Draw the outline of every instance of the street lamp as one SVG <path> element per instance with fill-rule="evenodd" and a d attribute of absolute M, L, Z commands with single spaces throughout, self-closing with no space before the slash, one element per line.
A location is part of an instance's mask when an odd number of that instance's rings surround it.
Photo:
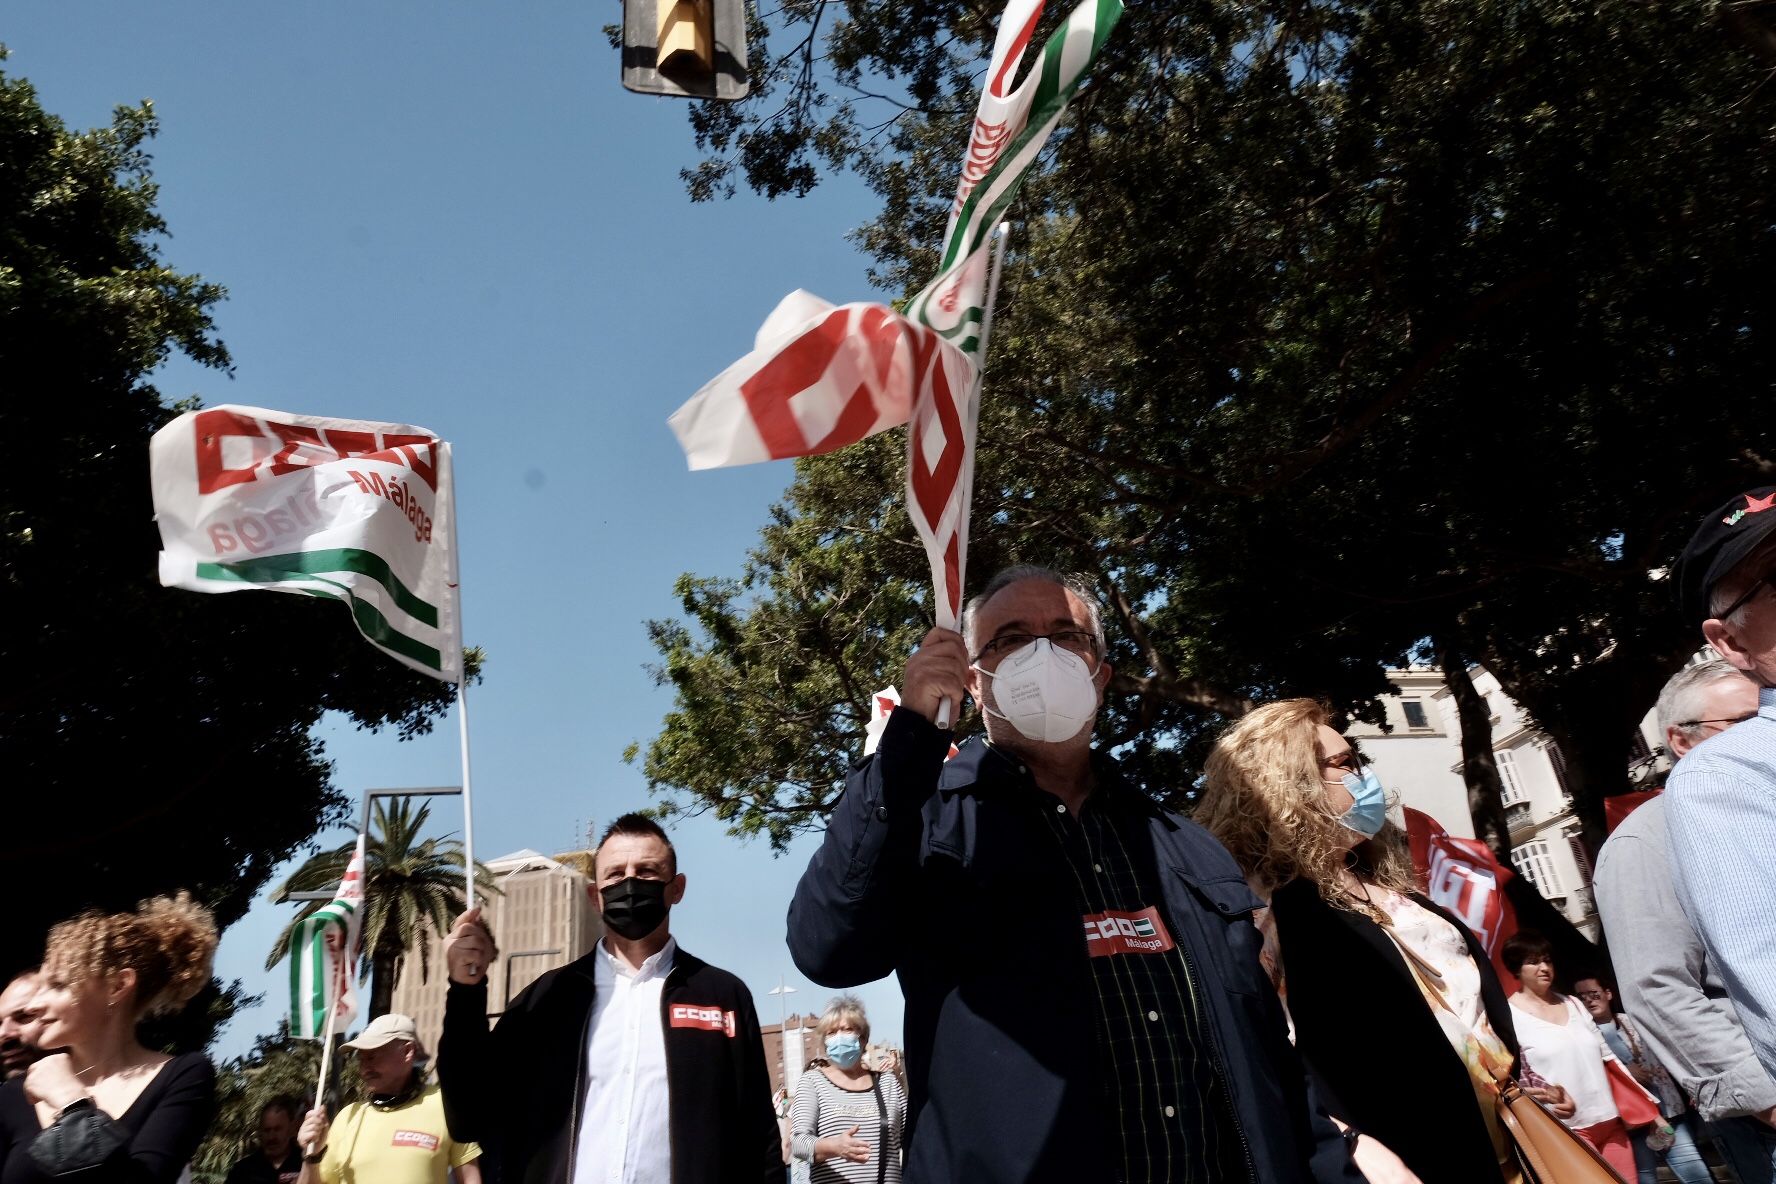
<path fill-rule="evenodd" d="M 503 1015 L 505 1009 L 509 1008 L 512 997 L 512 990 L 511 986 L 513 966 L 516 961 L 522 958 L 556 956 L 563 952 L 560 948 L 538 949 L 517 951 L 503 955 L 505 962 L 505 978 L 504 993 L 501 1012 L 490 1013 L 490 1016 Z"/>

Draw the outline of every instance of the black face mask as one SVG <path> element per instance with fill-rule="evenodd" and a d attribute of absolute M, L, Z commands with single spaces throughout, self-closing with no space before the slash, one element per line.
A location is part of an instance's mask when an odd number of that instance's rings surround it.
<path fill-rule="evenodd" d="M 670 882 L 631 877 L 601 889 L 603 921 L 609 930 L 629 940 L 638 940 L 650 934 L 664 922 L 668 913 L 665 894 Z"/>

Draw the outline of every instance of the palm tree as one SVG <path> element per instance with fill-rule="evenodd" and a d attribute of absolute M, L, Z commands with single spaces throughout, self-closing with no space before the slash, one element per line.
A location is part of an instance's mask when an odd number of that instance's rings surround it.
<path fill-rule="evenodd" d="M 422 982 L 429 978 L 432 938 L 445 936 L 464 903 L 464 859 L 461 843 L 451 837 L 419 839 L 429 815 L 429 802 L 415 807 L 410 798 L 376 799 L 374 814 L 366 846 L 365 899 L 360 942 L 360 982 L 367 970 L 372 982 L 367 1020 L 388 1013 L 408 949 L 417 947 Z M 355 851 L 355 839 L 331 851 L 315 855 L 287 880 L 277 892 L 324 890 L 338 885 Z M 309 901 L 278 937 L 266 965 L 269 970 L 286 956 L 296 923 L 326 903 Z M 499 893 L 493 877 L 484 865 L 476 864 L 477 895 Z"/>

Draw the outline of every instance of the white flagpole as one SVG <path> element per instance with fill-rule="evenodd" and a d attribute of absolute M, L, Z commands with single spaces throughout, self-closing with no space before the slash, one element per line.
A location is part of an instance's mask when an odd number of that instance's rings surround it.
<path fill-rule="evenodd" d="M 989 336 L 992 325 L 1004 254 L 1010 229 L 1010 222 L 1001 222 L 993 232 L 991 238 L 988 281 L 979 335 L 978 355 L 980 360 L 969 400 L 969 423 L 977 423 L 980 399 L 984 383 Z M 971 450 L 967 469 L 958 476 L 963 488 L 962 505 L 964 516 L 970 511 L 972 500 L 973 455 Z M 947 697 L 940 702 L 936 725 L 941 730 L 951 726 L 954 705 Z"/>
<path fill-rule="evenodd" d="M 457 702 L 459 718 L 462 798 L 464 817 L 464 853 L 466 884 L 465 910 L 476 908 L 475 864 L 473 850 L 473 815 L 470 764 L 470 743 L 465 691 L 467 672 L 459 682 Z"/>
<path fill-rule="evenodd" d="M 315 1108 L 325 1109 L 327 1086 L 332 1059 L 334 1031 L 339 1008 L 340 998 L 336 996 L 329 1001 L 327 1020 L 322 1039 L 322 1055 L 317 1082 Z M 311 1144 L 305 1151 L 310 1156 L 317 1154 L 317 1147 Z M 344 968 L 345 974 L 353 973 L 353 969 L 348 964 Z M 350 956 L 348 951 L 341 951 L 342 960 Z"/>

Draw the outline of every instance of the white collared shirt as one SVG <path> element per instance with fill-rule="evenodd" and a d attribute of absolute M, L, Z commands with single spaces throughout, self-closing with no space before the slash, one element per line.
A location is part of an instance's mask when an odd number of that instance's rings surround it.
<path fill-rule="evenodd" d="M 662 990 L 676 953 L 675 941 L 669 938 L 665 946 L 634 971 L 620 961 L 601 939 L 595 951 L 595 999 L 589 1025 L 585 1098 L 577 1139 L 573 1184 L 670 1184 L 669 1100 L 662 1019 Z"/>

